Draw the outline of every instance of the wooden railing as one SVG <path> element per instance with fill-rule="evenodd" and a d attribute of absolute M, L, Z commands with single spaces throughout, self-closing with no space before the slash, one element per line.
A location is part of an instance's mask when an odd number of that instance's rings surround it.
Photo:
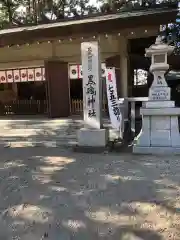
<path fill-rule="evenodd" d="M 0 115 L 30 115 L 43 114 L 47 114 L 47 101 L 43 100 L 13 100 L 15 101 L 11 101 L 4 103 L 0 103 Z"/>
<path fill-rule="evenodd" d="M 71 102 L 71 114 L 74 115 L 82 115 L 83 113 L 83 100 L 76 99 L 72 99 Z M 108 106 L 107 102 L 103 101 L 103 106 L 102 110 L 104 115 L 107 115 L 108 113 Z"/>

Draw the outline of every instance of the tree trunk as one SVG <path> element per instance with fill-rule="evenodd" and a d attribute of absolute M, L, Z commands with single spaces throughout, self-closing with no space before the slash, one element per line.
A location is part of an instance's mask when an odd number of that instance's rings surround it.
<path fill-rule="evenodd" d="M 7 0 L 6 6 L 7 6 L 8 17 L 10 25 L 11 24 L 13 24 L 13 19 L 12 8 L 12 4 L 11 0 Z"/>

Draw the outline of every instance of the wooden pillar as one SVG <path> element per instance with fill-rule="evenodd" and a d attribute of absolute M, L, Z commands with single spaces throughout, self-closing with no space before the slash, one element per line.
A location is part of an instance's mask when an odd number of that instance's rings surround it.
<path fill-rule="evenodd" d="M 128 97 L 128 92 L 129 74 L 129 65 L 128 46 L 128 41 L 126 38 L 122 37 L 120 38 L 119 47 L 119 53 L 121 53 L 117 55 L 106 59 L 106 66 L 109 67 L 115 67 L 116 69 L 116 74 L 117 90 L 118 96 L 119 98 L 123 98 Z"/>
<path fill-rule="evenodd" d="M 49 117 L 53 118 L 58 117 L 68 117 L 70 114 L 70 92 L 69 86 L 68 67 L 68 63 L 55 60 L 49 60 L 45 62 L 45 74 L 47 83 L 48 113 Z"/>
<path fill-rule="evenodd" d="M 12 83 L 12 89 L 16 99 L 18 98 L 18 90 L 17 83 Z"/>
<path fill-rule="evenodd" d="M 120 94 L 122 98 L 127 97 L 128 97 L 128 93 L 129 73 L 129 65 L 128 48 L 128 39 L 124 38 L 126 37 L 121 37 L 119 42 L 120 54 L 120 66 L 119 64 L 120 72 Z"/>

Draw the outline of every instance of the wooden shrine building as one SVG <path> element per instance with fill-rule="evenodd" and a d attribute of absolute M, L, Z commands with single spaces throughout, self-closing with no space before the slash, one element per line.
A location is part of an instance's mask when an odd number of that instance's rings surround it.
<path fill-rule="evenodd" d="M 104 74 L 105 62 L 107 66 L 116 67 L 116 71 L 118 94 L 119 97 L 135 96 L 146 96 L 148 91 L 147 72 L 150 64 L 149 60 L 144 57 L 145 48 L 149 47 L 154 41 L 159 29 L 159 25 L 174 22 L 176 17 L 177 12 L 176 8 L 153 8 L 155 9 L 133 11 L 101 16 L 87 17 L 83 19 L 63 21 L 40 25 L 15 28 L 0 31 L 0 115 L 9 114 L 45 114 L 51 117 L 66 117 L 77 112 L 73 105 L 78 100 L 82 100 L 82 78 L 81 61 L 80 42 L 85 41 L 99 40 L 100 44 L 102 67 L 102 75 Z M 178 69 L 180 61 L 173 57 L 169 63 L 173 65 L 173 69 Z"/>

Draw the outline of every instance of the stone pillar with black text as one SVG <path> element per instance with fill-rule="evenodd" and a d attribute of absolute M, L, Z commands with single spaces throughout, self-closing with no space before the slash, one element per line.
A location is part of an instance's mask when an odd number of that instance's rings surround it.
<path fill-rule="evenodd" d="M 169 65 L 167 62 L 167 56 L 173 52 L 174 47 L 163 43 L 160 35 L 156 40 L 155 44 L 146 49 L 146 56 L 151 58 L 151 63 L 150 70 L 154 77 L 153 82 L 149 90 L 149 99 L 140 110 L 142 117 L 142 129 L 137 140 L 137 144 L 133 146 L 133 153 L 146 154 L 171 153 L 180 153 L 180 138 L 178 120 L 178 115 L 180 115 L 180 108 L 176 108 L 174 101 L 171 101 L 171 93 L 170 89 L 167 84 L 165 78 L 165 73 L 169 70 Z"/>
<path fill-rule="evenodd" d="M 93 42 L 85 42 L 81 43 L 81 55 L 82 61 L 83 83 L 83 108 L 84 124 L 84 128 L 80 129 L 77 134 L 78 140 L 78 146 L 83 147 L 90 147 L 99 148 L 107 146 L 108 137 L 108 133 L 106 129 L 103 129 L 102 118 L 102 84 L 101 69 L 101 65 L 99 45 L 98 40 Z"/>

